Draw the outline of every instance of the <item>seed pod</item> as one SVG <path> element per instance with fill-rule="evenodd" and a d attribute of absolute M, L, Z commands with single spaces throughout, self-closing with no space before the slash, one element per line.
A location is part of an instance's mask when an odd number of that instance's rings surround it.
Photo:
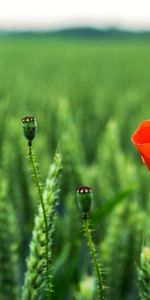
<path fill-rule="evenodd" d="M 37 127 L 36 122 L 36 118 L 32 116 L 24 116 L 26 117 L 22 118 L 23 128 L 25 137 L 27 138 L 30 143 L 33 139 L 34 139 Z"/>
<path fill-rule="evenodd" d="M 87 218 L 88 213 L 91 207 L 92 202 L 93 198 L 92 189 L 91 187 L 83 186 L 79 187 L 76 191 L 77 191 L 77 198 L 79 207 L 81 210 L 83 214 L 83 217 L 86 218 Z"/>

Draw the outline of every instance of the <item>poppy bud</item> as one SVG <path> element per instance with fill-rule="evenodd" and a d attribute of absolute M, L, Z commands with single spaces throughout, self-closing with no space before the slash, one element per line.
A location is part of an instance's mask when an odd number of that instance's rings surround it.
<path fill-rule="evenodd" d="M 36 122 L 36 118 L 32 116 L 24 116 L 26 117 L 22 118 L 23 128 L 25 137 L 28 139 L 28 140 L 30 144 L 33 139 L 34 139 L 37 127 Z"/>
<path fill-rule="evenodd" d="M 77 191 L 77 198 L 79 207 L 81 210 L 83 214 L 83 217 L 87 218 L 88 213 L 91 207 L 92 202 L 93 198 L 92 189 L 91 187 L 83 186 L 79 187 L 76 191 Z"/>

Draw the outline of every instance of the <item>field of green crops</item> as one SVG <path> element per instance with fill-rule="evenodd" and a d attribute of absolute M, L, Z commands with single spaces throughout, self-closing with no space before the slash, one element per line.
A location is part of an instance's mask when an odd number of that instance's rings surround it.
<path fill-rule="evenodd" d="M 46 300 L 40 290 L 40 282 L 45 280 L 39 265 L 42 258 L 42 249 L 40 256 L 36 257 L 36 250 L 31 258 L 30 247 L 35 218 L 38 214 L 39 198 L 29 162 L 27 142 L 23 134 L 21 118 L 27 115 L 32 115 L 36 117 L 38 127 L 36 136 L 33 142 L 33 146 L 37 159 L 43 191 L 50 165 L 58 163 L 53 161 L 54 154 L 59 151 L 62 158 L 61 174 L 59 180 L 60 190 L 57 202 L 55 206 L 56 216 L 53 220 L 51 250 L 51 280 L 53 287 L 52 300 L 96 300 L 96 277 L 90 257 L 87 243 L 82 231 L 82 222 L 81 213 L 78 207 L 76 197 L 76 188 L 82 185 L 87 185 L 93 187 L 93 204 L 90 216 L 93 240 L 95 244 L 98 258 L 101 266 L 105 288 L 106 300 L 149 300 L 150 295 L 140 298 L 138 285 L 138 272 L 142 246 L 150 247 L 150 175 L 130 140 L 133 133 L 141 121 L 150 118 L 150 41 L 130 40 L 119 41 L 111 40 L 60 40 L 43 38 L 14 38 L 8 37 L 0 39 L 0 190 L 0 300 Z M 33 285 L 29 296 L 22 297 L 23 289 L 27 267 L 26 261 L 29 256 L 32 260 L 34 273 Z M 36 248 L 40 247 L 37 237 Z M 34 288 L 38 294 L 34 296 Z"/>

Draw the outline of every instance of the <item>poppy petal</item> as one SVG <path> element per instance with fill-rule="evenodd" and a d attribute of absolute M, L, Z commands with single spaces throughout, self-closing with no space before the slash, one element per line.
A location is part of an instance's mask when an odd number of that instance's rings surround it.
<path fill-rule="evenodd" d="M 132 135 L 131 139 L 134 144 L 138 150 L 141 155 L 141 157 L 143 161 L 146 165 L 150 172 L 150 120 L 145 120 L 147 121 L 143 121 L 136 130 L 134 134 Z"/>

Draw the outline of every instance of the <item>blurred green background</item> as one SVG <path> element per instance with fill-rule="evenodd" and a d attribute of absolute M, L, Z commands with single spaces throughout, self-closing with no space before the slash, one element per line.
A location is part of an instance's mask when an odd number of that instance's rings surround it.
<path fill-rule="evenodd" d="M 36 211 L 38 195 L 31 175 L 27 153 L 27 143 L 23 135 L 21 120 L 23 116 L 30 114 L 36 116 L 38 125 L 37 136 L 33 143 L 38 159 L 42 183 L 45 183 L 48 169 L 58 145 L 60 146 L 63 160 L 63 169 L 61 179 L 61 190 L 53 242 L 53 279 L 54 291 L 52 299 L 59 300 L 95 300 L 95 277 L 88 252 L 88 248 L 82 233 L 82 224 L 80 212 L 77 206 L 75 189 L 81 185 L 89 185 L 93 187 L 94 201 L 91 215 L 92 219 L 93 237 L 103 271 L 108 298 L 112 300 L 138 300 L 137 267 L 142 244 L 147 237 L 150 226 L 149 218 L 150 208 L 150 180 L 149 173 L 141 161 L 140 157 L 131 142 L 130 137 L 141 121 L 150 117 L 150 99 L 150 39 L 76 39 L 25 37 L 0 37 L 0 163 L 1 167 L 0 216 L 0 279 L 5 272 L 9 272 L 12 280 L 14 272 L 8 268 L 12 264 L 10 244 L 17 245 L 16 269 L 19 279 L 18 286 L 22 287 L 26 265 L 25 261 L 29 251 L 29 245 Z M 14 299 L 7 291 L 7 297 L 1 300 Z M 13 231 L 14 241 L 9 235 L 10 227 Z M 4 288 L 5 281 L 1 279 L 0 289 Z M 7 246 L 3 250 L 4 240 Z M 11 280 L 6 278 L 7 283 Z"/>

